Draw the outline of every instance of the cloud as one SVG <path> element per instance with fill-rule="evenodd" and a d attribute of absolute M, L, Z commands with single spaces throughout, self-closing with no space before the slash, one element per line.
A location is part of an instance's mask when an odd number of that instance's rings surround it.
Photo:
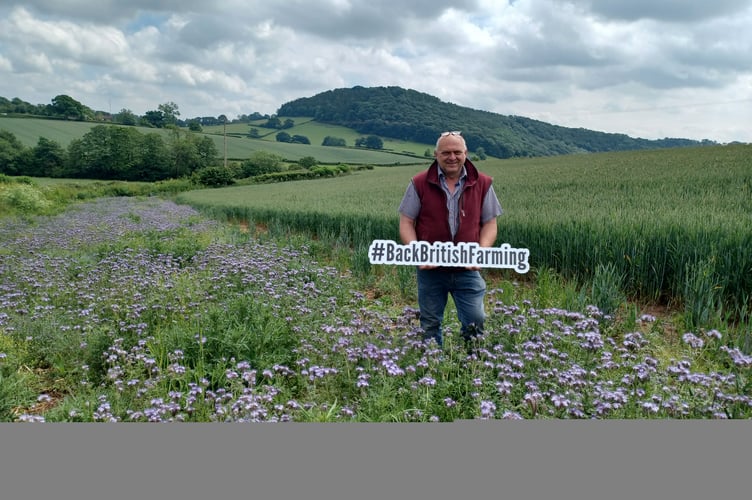
<path fill-rule="evenodd" d="M 695 0 L 628 0 L 569 0 L 575 4 L 582 5 L 595 14 L 606 19 L 630 21 L 649 19 L 671 23 L 684 23 L 700 21 L 722 17 L 748 10 L 750 6 L 749 0 L 715 0 L 711 1 Z"/>
<path fill-rule="evenodd" d="M 291 0 L 271 2 L 184 0 L 100 0 L 5 0 L 0 7 L 0 95 L 41 104 L 64 92 L 96 109 L 127 108 L 141 114 L 167 101 L 178 102 L 183 117 L 275 112 L 284 102 L 340 87 L 395 85 L 422 91 L 462 106 L 550 120 L 554 123 L 653 137 L 664 135 L 725 140 L 752 140 L 746 129 L 750 106 L 724 104 L 750 95 L 752 75 L 752 1 L 718 0 L 714 2 L 697 1 L 535 0 L 384 1 L 360 0 Z M 695 114 L 675 112 L 679 104 L 718 103 L 696 107 Z"/>

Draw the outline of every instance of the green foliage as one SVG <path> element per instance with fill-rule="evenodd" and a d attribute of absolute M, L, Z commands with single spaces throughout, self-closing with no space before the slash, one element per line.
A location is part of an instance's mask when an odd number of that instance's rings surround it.
<path fill-rule="evenodd" d="M 339 176 L 349 172 L 349 169 L 336 166 L 329 166 L 319 165 L 307 170 L 296 170 L 277 172 L 258 175 L 254 176 L 249 179 L 252 184 L 274 183 L 283 182 L 296 181 Z"/>
<path fill-rule="evenodd" d="M 355 142 L 355 147 L 363 147 L 371 149 L 383 149 L 383 140 L 379 137 L 375 135 L 369 135 L 365 137 L 358 138 Z"/>
<path fill-rule="evenodd" d="M 233 175 L 230 169 L 222 167 L 205 167 L 193 173 L 193 177 L 198 184 L 209 187 L 221 187 L 230 185 L 234 183 Z"/>
<path fill-rule="evenodd" d="M 24 172 L 23 155 L 25 149 L 24 145 L 20 142 L 12 132 L 0 129 L 0 174 L 18 175 Z"/>
<path fill-rule="evenodd" d="M 482 168 L 495 179 L 494 185 L 505 212 L 499 219 L 499 241 L 530 250 L 531 266 L 549 269 L 573 283 L 569 301 L 580 304 L 584 299 L 581 287 L 590 286 L 589 294 L 605 309 L 615 310 L 623 297 L 674 305 L 694 302 L 692 290 L 698 290 L 696 297 L 712 301 L 705 309 L 717 311 L 719 301 L 730 316 L 745 318 L 749 310 L 749 292 L 752 288 L 752 228 L 749 217 L 752 202 L 743 180 L 749 169 L 750 146 L 718 147 L 591 155 L 575 155 L 552 158 L 486 161 Z M 212 192 L 184 193 L 179 199 L 196 206 L 226 208 L 263 223 L 275 219 L 297 230 L 342 234 L 356 247 L 378 238 L 397 240 L 397 206 L 411 177 L 424 167 L 378 168 L 335 179 L 313 179 L 308 187 L 285 183 L 263 188 L 247 186 Z M 714 272 L 704 282 L 691 272 L 706 259 L 712 259 Z M 292 173 L 286 180 L 303 177 Z M 691 306 L 700 312 L 704 307 Z"/>
<path fill-rule="evenodd" d="M 278 155 L 290 161 L 295 161 L 304 156 L 315 156 L 320 162 L 331 163 L 374 164 L 385 165 L 405 163 L 407 157 L 403 154 L 381 150 L 371 150 L 363 148 L 335 148 L 316 145 L 305 145 L 275 142 L 273 134 L 256 139 L 248 139 L 247 124 L 227 124 L 227 145 L 228 159 L 244 159 L 258 151 L 264 151 Z M 67 148 L 73 140 L 80 139 L 94 127 L 101 125 L 93 122 L 64 121 L 33 118 L 15 118 L 0 116 L 0 131 L 12 132 L 18 140 L 21 146 L 32 147 L 38 142 L 39 137 L 45 137 L 56 142 Z M 309 122 L 299 126 L 292 130 L 311 138 L 312 142 L 319 142 L 324 136 L 335 131 L 341 135 L 350 131 L 353 142 L 357 135 L 347 129 L 318 123 Z M 223 126 L 204 126 L 203 136 L 213 140 L 218 151 L 224 150 Z M 167 143 L 174 137 L 174 131 L 165 128 L 133 127 L 139 132 L 146 135 L 153 134 Z M 408 150 L 420 150 L 423 146 L 391 140 L 388 144 L 393 151 L 398 151 L 402 148 Z M 230 135 L 232 129 L 234 135 Z"/>
<path fill-rule="evenodd" d="M 483 154 L 501 158 L 555 155 L 579 152 L 597 152 L 697 145 L 697 141 L 678 139 L 649 140 L 632 138 L 622 134 L 605 133 L 578 128 L 568 128 L 518 116 L 508 116 L 459 106 L 441 101 L 437 98 L 417 91 L 393 86 L 368 88 L 358 86 L 351 88 L 326 91 L 311 97 L 297 99 L 282 105 L 278 112 L 279 116 L 309 116 L 320 122 L 339 125 L 354 129 L 359 133 L 413 141 L 425 144 L 433 144 L 440 133 L 446 130 L 461 130 L 472 151 L 482 147 Z"/>
<path fill-rule="evenodd" d="M 295 134 L 290 137 L 290 142 L 296 144 L 310 144 L 310 140 L 305 136 L 297 134 Z"/>
<path fill-rule="evenodd" d="M 684 298 L 685 324 L 689 329 L 696 329 L 709 324 L 720 324 L 721 315 L 723 307 L 722 305 L 723 287 L 720 283 L 721 277 L 716 274 L 716 256 L 712 256 L 696 261 L 686 262 L 684 270 L 684 280 L 682 294 Z"/>
<path fill-rule="evenodd" d="M 562 310 L 561 276 L 548 269 L 538 268 L 539 291 L 514 279 L 501 279 L 499 288 L 489 288 L 487 329 L 472 347 L 461 346 L 456 318 L 447 315 L 444 348 L 418 342 L 416 312 L 399 301 L 414 294 L 414 268 L 369 266 L 362 241 L 388 227 L 374 227 L 374 218 L 352 216 L 365 211 L 354 203 L 338 216 L 325 213 L 296 214 L 309 232 L 291 232 L 292 213 L 268 218 L 268 234 L 249 238 L 181 206 L 153 199 L 102 201 L 50 220 L 42 219 L 26 226 L 9 219 L 0 235 L 9 264 L 0 268 L 6 300 L 0 309 L 8 334 L 0 337 L 0 420 L 21 420 L 36 417 L 51 421 L 327 421 L 400 422 L 492 418 L 594 419 L 657 418 L 749 418 L 752 375 L 748 357 L 728 348 L 727 331 L 698 333 L 677 344 L 665 336 L 661 323 L 640 319 L 635 308 L 628 310 L 625 324 L 604 322 L 599 310 Z M 303 192 L 316 191 L 323 207 L 345 200 L 331 196 L 352 180 L 386 181 L 398 169 L 377 169 L 340 179 L 318 179 L 305 184 L 263 187 L 289 208 Z M 28 242 L 14 238 L 18 230 L 65 242 L 65 248 L 47 244 L 30 253 Z M 606 285 L 617 283 L 616 267 L 603 266 L 594 273 Z M 201 190 L 227 199 L 250 191 L 233 187 L 220 190 Z M 395 288 L 383 289 L 372 277 L 389 272 Z M 343 267 L 329 267 L 331 261 L 317 262 L 313 253 L 345 261 Z M 376 204 L 385 182 L 367 182 Z M 339 253 L 351 244 L 354 253 Z"/>
<path fill-rule="evenodd" d="M 32 149 L 29 164 L 25 170 L 26 175 L 38 177 L 60 177 L 63 175 L 66 161 L 66 150 L 57 142 L 44 137 L 40 137 L 36 146 Z"/>
<path fill-rule="evenodd" d="M 344 138 L 334 137 L 330 136 L 326 136 L 322 142 L 322 146 L 342 147 L 346 147 L 346 142 Z"/>
<path fill-rule="evenodd" d="M 169 102 L 161 104 L 158 107 L 159 112 L 161 112 L 163 119 L 163 126 L 171 125 L 175 125 L 179 116 L 180 116 L 179 107 L 175 102 L 169 101 Z"/>
<path fill-rule="evenodd" d="M 273 116 L 274 117 L 270 117 L 264 124 L 260 125 L 265 128 L 278 129 L 284 128 L 282 122 L 279 117 Z"/>
<path fill-rule="evenodd" d="M 123 125 L 130 126 L 135 126 L 138 122 L 138 117 L 130 110 L 124 108 L 119 112 L 113 116 L 113 122 Z"/>
<path fill-rule="evenodd" d="M 613 262 L 597 263 L 591 285 L 591 297 L 593 302 L 605 315 L 613 315 L 626 300 L 623 290 L 624 275 L 619 272 Z"/>
<path fill-rule="evenodd" d="M 61 117 L 65 119 L 82 121 L 93 116 L 93 111 L 68 95 L 58 95 L 52 99 L 52 103 L 49 109 L 51 116 Z"/>
<path fill-rule="evenodd" d="M 241 163 L 241 177 L 250 177 L 279 172 L 283 170 L 282 162 L 283 158 L 279 155 L 263 151 L 257 151 L 252 154 L 251 157 Z"/>
<path fill-rule="evenodd" d="M 196 170 L 210 166 L 216 159 L 218 153 L 214 140 L 203 135 L 174 133 L 168 145 L 160 134 L 154 133 L 141 134 L 136 128 L 99 125 L 94 127 L 81 138 L 72 140 L 68 147 L 66 164 L 61 176 L 107 180 L 155 181 L 167 178 L 189 175 Z"/>
<path fill-rule="evenodd" d="M 281 142 L 288 143 L 292 142 L 292 136 L 287 132 L 282 131 L 282 132 L 277 133 L 275 136 L 277 142 Z"/>
<path fill-rule="evenodd" d="M 39 188 L 32 185 L 21 183 L 14 183 L 12 184 L 0 184 L 0 212 L 12 213 L 16 213 L 28 215 L 42 213 L 46 212 L 52 207 L 52 203 L 46 198 L 44 193 Z"/>
<path fill-rule="evenodd" d="M 305 169 L 310 169 L 318 164 L 318 162 L 314 157 L 310 156 L 308 156 L 301 158 L 298 162 L 299 166 Z"/>

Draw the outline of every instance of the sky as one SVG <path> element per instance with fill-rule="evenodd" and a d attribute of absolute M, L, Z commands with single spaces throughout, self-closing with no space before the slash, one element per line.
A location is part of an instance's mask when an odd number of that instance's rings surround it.
<path fill-rule="evenodd" d="M 0 96 L 48 105 L 55 96 L 65 94 L 93 109 L 115 113 L 125 109 L 140 115 L 165 103 L 177 103 L 181 119 L 225 114 L 230 119 L 255 112 L 272 115 L 286 102 L 337 88 L 395 86 L 416 90 L 461 106 L 503 114 L 523 116 L 558 125 L 625 134 L 648 139 L 681 138 L 752 142 L 752 0 L 234 0 L 0 0 Z"/>

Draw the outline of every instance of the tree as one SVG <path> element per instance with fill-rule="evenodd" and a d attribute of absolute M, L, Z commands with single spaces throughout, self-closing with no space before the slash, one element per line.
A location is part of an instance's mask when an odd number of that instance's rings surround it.
<path fill-rule="evenodd" d="M 282 123 L 281 121 L 278 117 L 274 116 L 270 118 L 262 125 L 261 126 L 265 128 L 279 129 L 282 128 Z"/>
<path fill-rule="evenodd" d="M 299 159 L 298 163 L 301 167 L 306 169 L 310 169 L 318 164 L 318 161 L 312 156 L 306 156 Z"/>
<path fill-rule="evenodd" d="M 289 133 L 283 131 L 278 133 L 277 133 L 275 137 L 277 142 L 282 142 L 287 143 L 291 142 L 292 138 Z"/>
<path fill-rule="evenodd" d="M 155 132 L 144 134 L 139 146 L 139 150 L 137 155 L 138 161 L 133 170 L 133 178 L 149 182 L 167 179 L 172 175 L 171 162 L 171 155 L 168 147 L 161 135 Z"/>
<path fill-rule="evenodd" d="M 196 119 L 192 119 L 187 122 L 188 128 L 191 132 L 202 132 L 202 127 L 200 122 Z"/>
<path fill-rule="evenodd" d="M 322 142 L 322 146 L 345 147 L 346 143 L 345 139 L 331 136 L 326 136 Z"/>
<path fill-rule="evenodd" d="M 383 149 L 383 142 L 381 138 L 375 135 L 368 135 L 370 136 L 357 138 L 355 142 L 356 147 L 365 147 L 371 149 Z"/>
<path fill-rule="evenodd" d="M 258 128 L 252 127 L 251 127 L 249 131 L 249 132 L 248 136 L 252 138 L 259 138 L 260 136 L 260 134 Z"/>
<path fill-rule="evenodd" d="M 300 144 L 310 144 L 310 140 L 307 136 L 299 135 L 296 134 L 291 137 L 290 142 Z"/>
<path fill-rule="evenodd" d="M 140 161 L 139 152 L 142 138 L 142 134 L 133 128 L 103 125 L 98 125 L 94 127 L 79 140 L 74 140 L 69 144 L 66 165 L 66 174 L 73 177 L 109 180 L 138 180 L 133 177 L 134 168 Z"/>
<path fill-rule="evenodd" d="M 151 110 L 147 111 L 143 117 L 142 121 L 146 126 L 150 126 L 156 128 L 162 128 L 166 125 L 165 117 L 163 112 L 158 110 Z"/>
<path fill-rule="evenodd" d="M 31 162 L 25 175 L 40 177 L 61 177 L 64 170 L 66 150 L 57 142 L 40 136 L 36 146 L 32 149 L 31 156 Z"/>
<path fill-rule="evenodd" d="M 177 104 L 172 101 L 158 105 L 158 110 L 162 112 L 165 125 L 173 125 L 177 124 L 177 119 L 180 115 Z"/>
<path fill-rule="evenodd" d="M 138 118 L 131 110 L 123 108 L 122 110 L 113 117 L 113 121 L 120 124 L 124 125 L 135 126 L 138 122 Z"/>
<path fill-rule="evenodd" d="M 263 151 L 255 151 L 251 157 L 243 162 L 241 166 L 241 174 L 245 177 L 250 177 L 270 173 L 279 172 L 283 170 L 281 165 L 283 160 L 281 156 L 271 153 Z"/>
<path fill-rule="evenodd" d="M 198 154 L 200 163 L 202 167 L 207 167 L 211 165 L 219 155 L 216 145 L 210 137 L 206 136 L 191 135 L 190 138 L 196 145 L 196 149 Z"/>
<path fill-rule="evenodd" d="M 51 100 L 52 104 L 50 108 L 52 116 L 64 117 L 65 119 L 82 121 L 86 119 L 87 115 L 93 114 L 84 105 L 71 97 L 67 95 L 58 95 Z"/>
<path fill-rule="evenodd" d="M 281 128 L 286 129 L 293 128 L 295 124 L 293 119 L 287 118 L 283 123 Z"/>
<path fill-rule="evenodd" d="M 226 168 L 214 166 L 216 167 L 207 167 L 200 169 L 193 174 L 194 180 L 200 184 L 210 187 L 220 187 L 230 185 L 234 183 L 230 170 Z"/>
<path fill-rule="evenodd" d="M 0 129 L 0 173 L 11 175 L 22 175 L 21 156 L 25 149 L 24 145 L 18 140 L 14 134 L 6 130 Z"/>

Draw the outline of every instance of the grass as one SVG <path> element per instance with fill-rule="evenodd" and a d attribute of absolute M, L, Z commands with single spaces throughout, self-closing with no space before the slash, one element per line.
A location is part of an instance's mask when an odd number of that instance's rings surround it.
<path fill-rule="evenodd" d="M 419 422 L 501 418 L 747 418 L 752 417 L 752 359 L 733 345 L 726 331 L 702 330 L 666 337 L 663 320 L 634 309 L 621 320 L 587 304 L 588 295 L 570 309 L 561 306 L 574 296 L 555 273 L 538 271 L 537 287 L 507 279 L 488 289 L 486 331 L 468 351 L 458 340 L 458 325 L 451 308 L 447 312 L 445 348 L 421 341 L 411 284 L 414 277 L 386 272 L 367 286 L 344 265 L 334 265 L 311 256 L 313 242 L 303 237 L 279 238 L 206 219 L 192 208 L 157 198 L 102 198 L 71 206 L 66 212 L 25 221 L 0 218 L 0 239 L 5 253 L 0 270 L 3 286 L 0 290 L 0 419 L 24 421 L 312 421 Z M 601 271 L 606 293 L 615 282 L 609 268 Z M 404 288 L 404 298 L 393 292 Z"/>
<path fill-rule="evenodd" d="M 752 272 L 752 195 L 752 148 L 742 145 L 707 148 L 699 148 L 479 162 L 480 168 L 494 177 L 494 185 L 505 212 L 498 220 L 499 232 L 498 243 L 505 242 L 516 248 L 529 248 L 531 265 L 540 269 L 547 268 L 583 285 L 606 277 L 621 284 L 620 295 L 632 300 L 688 308 L 687 324 L 695 326 L 697 318 L 724 320 L 748 320 Z M 335 179 L 193 191 L 181 194 L 177 199 L 225 219 L 245 219 L 285 231 L 303 231 L 321 240 L 346 242 L 359 249 L 376 239 L 397 239 L 397 207 L 410 177 L 427 165 L 379 168 Z M 714 299 L 703 292 L 699 300 L 689 295 L 700 277 L 694 274 L 704 268 L 703 286 L 712 291 Z M 618 294 L 604 291 L 603 301 L 613 302 Z"/>
<path fill-rule="evenodd" d="M 228 127 L 227 146 L 228 159 L 248 159 L 255 151 L 265 151 L 273 153 L 291 161 L 296 161 L 305 156 L 313 156 L 321 163 L 330 163 L 390 165 L 415 163 L 416 159 L 412 156 L 403 154 L 402 149 L 419 149 L 422 156 L 426 146 L 419 147 L 414 144 L 408 145 L 386 140 L 386 144 L 400 148 L 393 151 L 381 150 L 372 150 L 351 147 L 347 148 L 325 147 L 320 145 L 322 141 L 312 141 L 312 145 L 293 144 L 276 142 L 273 135 L 264 139 L 252 139 L 245 136 L 250 128 L 247 124 L 239 125 L 235 124 Z M 97 122 L 78 122 L 32 118 L 0 117 L 0 128 L 10 131 L 27 147 L 35 147 L 40 136 L 55 141 L 65 148 L 74 139 L 79 139 L 93 127 L 102 124 Z M 224 155 L 224 138 L 221 127 L 207 127 L 207 134 L 215 143 L 219 152 Z M 167 129 L 157 129 L 145 127 L 135 127 L 141 133 L 159 133 L 167 142 L 173 132 Z M 310 125 L 306 126 L 306 132 L 317 137 L 328 132 L 330 127 L 323 125 Z M 243 136 L 235 135 L 234 131 L 242 129 Z M 182 133 L 187 133 L 186 129 L 181 129 Z"/>
<path fill-rule="evenodd" d="M 368 135 L 358 133 L 352 129 L 318 122 L 309 117 L 292 117 L 296 126 L 284 130 L 291 135 L 302 135 L 308 137 L 312 145 L 320 145 L 327 136 L 337 137 L 345 140 L 347 146 L 354 147 L 356 139 Z M 382 138 L 385 150 L 390 152 L 411 154 L 420 157 L 424 156 L 426 150 L 433 151 L 433 145 L 424 144 L 387 138 Z M 239 136 L 247 136 L 251 128 L 256 128 L 261 139 L 271 142 L 276 142 L 275 136 L 280 131 L 273 129 L 267 129 L 260 126 L 266 120 L 261 120 L 250 124 L 228 124 L 226 128 L 227 133 Z M 223 134 L 224 130 L 222 125 L 204 127 L 203 132 L 211 134 Z"/>
<path fill-rule="evenodd" d="M 0 421 L 442 421 L 495 418 L 749 418 L 752 414 L 752 365 L 749 321 L 749 266 L 749 147 L 730 147 L 485 162 L 480 167 L 493 175 L 505 213 L 499 220 L 500 241 L 530 248 L 533 269 L 523 277 L 508 271 L 487 271 L 487 332 L 468 350 L 459 341 L 452 303 L 446 314 L 445 348 L 421 341 L 417 318 L 414 274 L 406 266 L 370 266 L 363 247 L 374 238 L 396 239 L 396 206 L 411 175 L 425 166 L 377 168 L 338 178 L 178 193 L 189 186 L 7 182 L 0 183 L 3 194 L 21 185 L 25 190 L 1 199 L 0 230 Z M 26 207 L 24 200 L 49 201 L 51 206 Z"/>

